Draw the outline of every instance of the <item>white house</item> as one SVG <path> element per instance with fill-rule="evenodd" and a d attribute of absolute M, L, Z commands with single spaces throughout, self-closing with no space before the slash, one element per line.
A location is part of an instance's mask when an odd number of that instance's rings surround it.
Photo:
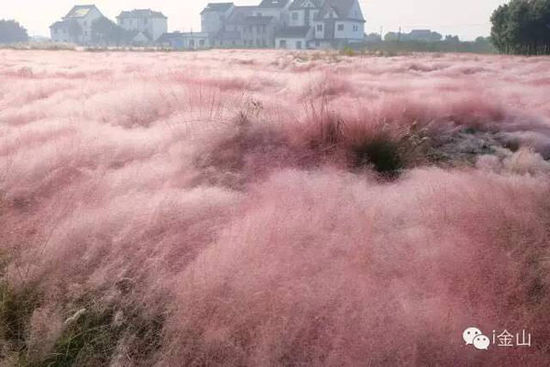
<path fill-rule="evenodd" d="M 236 6 L 232 3 L 209 3 L 201 14 L 203 32 L 209 33 L 212 46 L 227 47 L 272 47 L 296 49 L 331 47 L 343 47 L 364 41 L 365 20 L 358 0 L 261 0 L 259 6 Z"/>
<path fill-rule="evenodd" d="M 365 21 L 358 0 L 294 0 L 289 8 L 290 13 L 289 26 L 280 30 L 276 36 L 276 47 L 281 48 L 307 48 L 340 47 L 364 41 Z M 305 33 L 304 28 L 309 28 L 311 32 Z"/>
<path fill-rule="evenodd" d="M 124 29 L 131 32 L 135 32 L 133 42 L 142 44 L 145 43 L 151 43 L 159 39 L 163 34 L 167 33 L 167 17 L 160 12 L 154 11 L 150 9 L 137 9 L 130 11 L 122 11 L 117 18 L 118 25 Z"/>
<path fill-rule="evenodd" d="M 104 16 L 95 5 L 78 5 L 73 7 L 69 13 L 59 21 L 50 26 L 51 38 L 54 42 L 68 42 L 80 44 L 89 44 L 91 41 L 92 29 L 92 25 L 94 21 Z"/>
<path fill-rule="evenodd" d="M 226 21 L 229 17 L 233 11 L 235 7 L 233 3 L 209 3 L 206 7 L 201 13 L 201 24 L 202 32 L 205 32 L 214 35 L 221 31 Z"/>

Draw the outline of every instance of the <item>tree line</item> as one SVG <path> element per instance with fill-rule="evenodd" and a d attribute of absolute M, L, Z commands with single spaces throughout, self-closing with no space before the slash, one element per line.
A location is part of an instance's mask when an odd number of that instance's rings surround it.
<path fill-rule="evenodd" d="M 6 44 L 28 42 L 28 37 L 27 30 L 23 27 L 17 22 L 13 20 L 0 20 L 0 44 Z"/>
<path fill-rule="evenodd" d="M 502 53 L 524 55 L 546 55 L 550 54 L 550 0 L 511 0 L 509 3 L 502 5 L 493 13 L 491 18 L 492 24 L 492 30 L 491 35 L 492 41 L 498 50 Z"/>

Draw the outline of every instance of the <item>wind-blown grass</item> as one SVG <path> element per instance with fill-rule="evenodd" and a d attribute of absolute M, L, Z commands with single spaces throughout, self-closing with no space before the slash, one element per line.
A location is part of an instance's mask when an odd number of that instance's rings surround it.
<path fill-rule="evenodd" d="M 97 53 L 0 50 L 0 358 L 5 366 L 185 365 L 264 366 L 292 365 L 333 366 L 380 365 L 549 365 L 547 342 L 550 338 L 549 254 L 550 234 L 550 105 L 548 101 L 550 58 L 452 55 L 380 58 L 267 51 L 212 51 L 197 53 Z M 492 330 L 529 331 L 534 339 L 530 348 L 476 350 L 462 341 L 462 330 L 475 325 L 491 335 Z"/>

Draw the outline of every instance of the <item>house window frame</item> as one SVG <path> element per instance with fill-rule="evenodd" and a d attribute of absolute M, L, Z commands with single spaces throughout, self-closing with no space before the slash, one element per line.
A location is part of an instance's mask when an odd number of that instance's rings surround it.
<path fill-rule="evenodd" d="M 291 14 L 291 19 L 294 21 L 298 21 L 299 19 L 299 12 L 297 11 L 293 11 Z"/>
<path fill-rule="evenodd" d="M 337 31 L 342 32 L 345 30 L 345 25 L 343 23 L 339 23 L 335 26 L 337 27 Z"/>

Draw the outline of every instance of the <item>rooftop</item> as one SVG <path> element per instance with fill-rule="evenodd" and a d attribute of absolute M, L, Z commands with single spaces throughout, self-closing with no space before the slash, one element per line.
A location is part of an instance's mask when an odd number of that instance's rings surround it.
<path fill-rule="evenodd" d="M 290 9 L 304 9 L 307 2 L 311 2 L 315 7 L 319 8 L 323 6 L 325 0 L 294 0 L 290 7 Z"/>
<path fill-rule="evenodd" d="M 242 24 L 243 21 L 246 17 L 254 15 L 254 11 L 258 10 L 258 6 L 236 6 L 229 17 L 227 21 L 227 24 L 234 25 Z"/>
<path fill-rule="evenodd" d="M 134 9 L 136 10 L 129 11 L 125 11 L 121 12 L 119 16 L 116 17 L 118 18 L 161 18 L 168 19 L 165 15 L 160 12 L 151 10 L 152 9 Z"/>
<path fill-rule="evenodd" d="M 73 7 L 65 17 L 65 19 L 68 18 L 81 18 L 85 17 L 94 9 L 98 10 L 99 11 L 95 5 L 78 5 Z"/>
<path fill-rule="evenodd" d="M 355 0 L 322 0 L 323 2 L 322 9 L 318 14 L 316 18 L 320 19 L 324 18 L 327 13 L 332 10 L 337 14 L 338 18 L 343 19 L 348 19 L 355 20 L 364 21 L 363 15 L 360 11 L 355 14 L 351 14 L 353 7 L 355 3 Z"/>
<path fill-rule="evenodd" d="M 201 13 L 202 14 L 206 12 L 224 12 L 228 10 L 235 5 L 232 3 L 208 3 L 207 5 Z"/>
<path fill-rule="evenodd" d="M 246 16 L 242 21 L 243 25 L 267 25 L 271 23 L 274 19 L 274 17 L 270 16 Z"/>
<path fill-rule="evenodd" d="M 290 0 L 262 0 L 262 1 L 259 6 L 261 8 L 283 8 L 288 4 Z"/>

